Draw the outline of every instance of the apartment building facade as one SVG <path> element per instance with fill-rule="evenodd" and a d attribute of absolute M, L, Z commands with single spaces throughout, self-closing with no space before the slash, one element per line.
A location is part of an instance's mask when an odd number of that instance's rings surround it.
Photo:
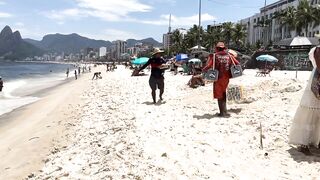
<path fill-rule="evenodd" d="M 247 31 L 246 43 L 253 45 L 254 44 L 260 43 L 264 45 L 267 45 L 271 43 L 277 42 L 283 39 L 294 37 L 298 34 L 295 30 L 290 30 L 288 26 L 282 26 L 279 20 L 272 18 L 275 13 L 285 9 L 291 6 L 297 7 L 299 3 L 299 0 L 280 0 L 276 2 L 268 5 L 260 9 L 260 13 L 254 15 L 245 19 L 240 20 L 240 23 L 246 27 Z M 307 32 L 303 29 L 301 33 L 302 36 L 313 37 L 320 33 L 320 26 L 314 27 L 313 24 L 310 24 Z M 309 0 L 311 5 L 320 5 L 320 0 Z M 261 22 L 267 21 L 271 22 L 265 26 L 261 26 Z"/>

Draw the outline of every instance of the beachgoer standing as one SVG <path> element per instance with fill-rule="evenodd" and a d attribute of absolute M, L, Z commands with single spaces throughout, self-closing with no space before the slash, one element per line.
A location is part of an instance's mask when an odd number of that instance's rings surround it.
<path fill-rule="evenodd" d="M 309 58 L 311 61 L 314 68 L 311 75 L 307 86 L 301 99 L 300 104 L 296 111 L 291 127 L 289 137 L 289 143 L 292 144 L 299 145 L 298 150 L 307 155 L 310 155 L 311 153 L 308 146 L 312 145 L 319 148 L 320 138 L 320 100 L 316 98 L 311 89 L 311 85 L 313 80 L 313 75 L 316 71 L 320 71 L 320 45 L 310 50 L 309 54 Z"/>
<path fill-rule="evenodd" d="M 74 71 L 75 77 L 76 81 L 77 79 L 77 70 Z"/>
<path fill-rule="evenodd" d="M 165 62 L 163 58 L 162 59 L 162 54 L 165 52 L 158 49 L 156 48 L 153 53 L 152 56 L 153 57 L 149 59 L 147 63 L 137 70 L 134 71 L 133 75 L 135 75 L 139 74 L 140 71 L 144 69 L 148 66 L 151 65 L 151 73 L 149 81 L 149 85 L 152 91 L 152 95 L 153 103 L 156 103 L 156 93 L 157 87 L 160 91 L 160 97 L 159 95 L 160 100 L 163 100 L 164 86 L 164 73 L 166 66 L 164 66 Z"/>
<path fill-rule="evenodd" d="M 213 95 L 215 99 L 218 99 L 218 103 L 220 114 L 219 112 L 218 116 L 223 117 L 228 117 L 231 115 L 227 113 L 227 105 L 226 101 L 227 99 L 226 90 L 228 86 L 231 75 L 230 66 L 231 68 L 232 62 L 231 55 L 227 52 L 227 48 L 223 42 L 218 42 L 215 48 L 215 54 L 210 54 L 208 61 L 209 61 L 206 67 L 202 68 L 204 72 L 208 71 L 209 69 L 213 67 L 213 59 L 215 56 L 215 67 L 219 72 L 218 80 L 213 83 Z M 239 64 L 239 63 L 234 57 L 235 64 Z"/>
<path fill-rule="evenodd" d="M 69 73 L 69 68 L 67 68 L 66 75 L 68 79 Z"/>
<path fill-rule="evenodd" d="M 78 75 L 80 76 L 81 71 L 81 67 L 79 65 L 78 70 Z"/>
<path fill-rule="evenodd" d="M 2 92 L 3 86 L 3 81 L 1 75 L 0 77 L 0 92 Z"/>

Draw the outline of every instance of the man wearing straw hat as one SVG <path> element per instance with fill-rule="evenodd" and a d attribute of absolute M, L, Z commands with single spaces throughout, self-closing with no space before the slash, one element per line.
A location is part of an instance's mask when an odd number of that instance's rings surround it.
<path fill-rule="evenodd" d="M 144 69 L 148 66 L 151 65 L 151 73 L 149 81 L 150 89 L 151 87 L 152 93 L 153 102 L 155 105 L 156 101 L 156 90 L 158 89 L 160 90 L 160 94 L 159 96 L 160 100 L 163 100 L 164 86 L 164 73 L 166 66 L 164 65 L 165 63 L 164 59 L 162 57 L 163 51 L 157 48 L 155 48 L 153 53 L 152 54 L 152 58 L 149 59 L 148 62 L 139 69 L 136 71 L 134 71 L 133 75 L 135 75 L 139 74 L 140 71 Z"/>

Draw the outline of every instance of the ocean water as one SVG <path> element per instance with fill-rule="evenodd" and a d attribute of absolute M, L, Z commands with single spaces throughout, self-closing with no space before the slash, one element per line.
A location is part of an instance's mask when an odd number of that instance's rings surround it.
<path fill-rule="evenodd" d="M 70 69 L 69 78 L 74 78 L 74 73 L 75 67 L 71 64 L 42 63 L 20 62 L 0 62 L 0 77 L 1 75 L 4 82 L 4 86 L 0 95 L 0 116 L 22 106 L 32 103 L 40 99 L 37 93 L 48 88 L 53 87 L 62 83 L 68 80 L 66 77 L 66 71 L 68 67 Z"/>

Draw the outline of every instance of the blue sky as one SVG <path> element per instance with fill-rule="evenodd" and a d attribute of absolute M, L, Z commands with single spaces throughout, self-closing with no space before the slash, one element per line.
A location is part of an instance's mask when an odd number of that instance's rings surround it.
<path fill-rule="evenodd" d="M 142 38 L 152 37 L 159 41 L 162 41 L 162 34 L 168 31 L 168 24 L 169 14 L 172 14 L 172 27 L 175 28 L 179 27 L 188 28 L 194 24 L 198 24 L 198 20 L 199 0 L 0 0 L 0 29 L 7 25 L 21 32 L 23 38 L 31 38 L 41 40 L 43 36 L 47 34 L 58 33 L 66 34 L 75 33 L 94 39 L 113 40 L 125 40 L 129 38 L 143 39 Z M 258 12 L 260 8 L 264 5 L 264 0 L 202 0 L 202 25 L 213 24 L 214 20 L 217 23 L 228 21 L 235 22 L 239 20 L 250 16 Z M 268 4 L 275 2 L 277 0 L 267 0 Z"/>

